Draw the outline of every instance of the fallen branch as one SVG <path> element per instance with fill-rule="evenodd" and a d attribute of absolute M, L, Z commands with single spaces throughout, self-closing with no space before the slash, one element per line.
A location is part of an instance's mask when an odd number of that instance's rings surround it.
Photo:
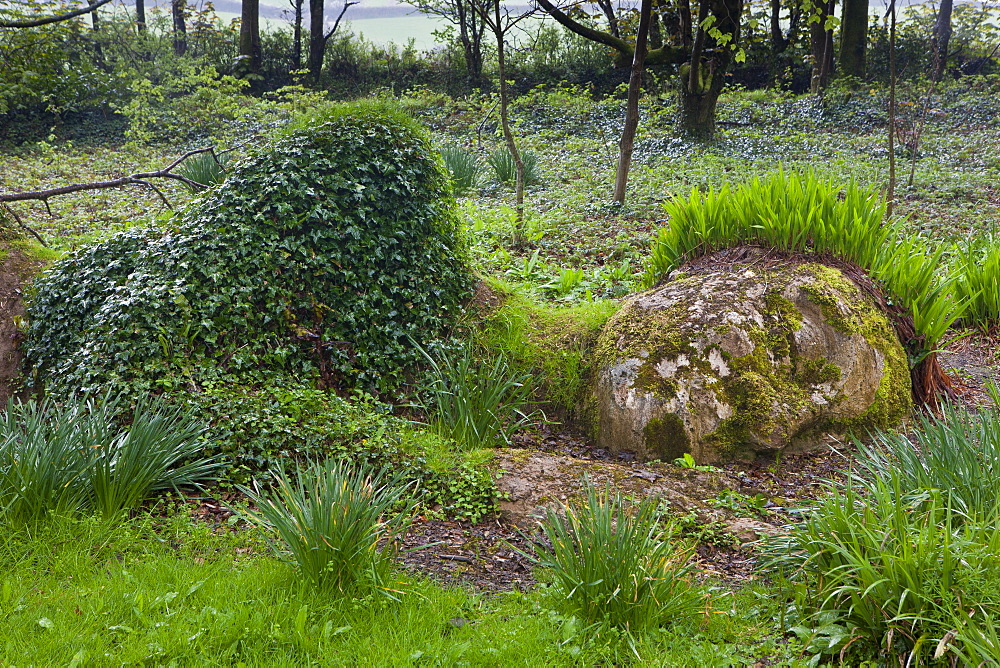
<path fill-rule="evenodd" d="M 0 203 L 35 200 L 42 201 L 48 206 L 48 199 L 52 197 L 81 191 L 114 188 L 130 185 L 143 185 L 150 188 L 158 194 L 168 208 L 172 208 L 165 195 L 157 188 L 147 181 L 152 178 L 165 178 L 179 181 L 195 189 L 205 189 L 209 186 L 197 182 L 171 171 L 186 159 L 193 155 L 209 152 L 218 160 L 217 156 L 213 147 L 206 147 L 189 151 L 161 170 L 150 172 L 141 172 L 108 181 L 94 182 L 68 185 L 43 190 L 14 193 L 0 193 Z"/>

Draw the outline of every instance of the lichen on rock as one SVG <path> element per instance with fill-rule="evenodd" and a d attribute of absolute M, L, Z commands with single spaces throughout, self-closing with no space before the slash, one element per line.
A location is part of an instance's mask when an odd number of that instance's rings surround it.
<path fill-rule="evenodd" d="M 676 279 L 633 297 L 607 324 L 596 346 L 594 392 L 598 410 L 592 428 L 600 445 L 613 450 L 631 450 L 646 458 L 671 459 L 689 451 L 699 463 L 744 458 L 760 452 L 807 448 L 820 444 L 831 434 L 891 425 L 901 419 L 911 407 L 907 358 L 886 316 L 839 270 L 819 264 L 788 261 L 757 266 L 727 267 Z"/>

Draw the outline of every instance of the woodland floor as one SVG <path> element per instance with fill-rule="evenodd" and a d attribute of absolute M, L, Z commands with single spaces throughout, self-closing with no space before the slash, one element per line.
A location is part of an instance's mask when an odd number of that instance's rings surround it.
<path fill-rule="evenodd" d="M 605 200 L 615 164 L 610 139 L 618 134 L 623 113 L 621 100 L 599 102 L 541 91 L 525 98 L 514 108 L 520 140 L 538 156 L 545 181 L 527 192 L 529 245 L 512 248 L 510 190 L 493 182 L 460 201 L 460 215 L 471 230 L 477 271 L 511 281 L 537 296 L 569 269 L 581 269 L 585 278 L 557 298 L 567 304 L 598 298 L 618 298 L 631 291 L 655 230 L 664 223 L 662 203 L 675 194 L 747 179 L 780 166 L 877 185 L 884 183 L 886 150 L 881 122 L 884 94 L 829 94 L 825 99 L 774 95 L 727 93 L 720 102 L 721 137 L 711 145 L 690 144 L 669 134 L 667 109 L 656 103 L 644 107 L 627 208 L 608 207 Z M 466 583 L 486 593 L 530 587 L 534 582 L 530 561 L 517 551 L 529 551 L 538 509 L 571 499 L 579 492 L 584 472 L 599 487 L 609 482 L 631 496 L 659 495 L 699 544 L 693 557 L 706 575 L 736 584 L 755 578 L 754 539 L 789 522 L 788 510 L 822 493 L 824 480 L 834 479 L 852 466 L 852 446 L 725 466 L 719 471 L 683 469 L 668 463 L 643 463 L 598 449 L 580 435 L 550 427 L 518 434 L 512 447 L 498 451 L 499 486 L 505 494 L 500 513 L 478 524 L 417 517 L 405 547 L 430 546 L 402 555 L 405 565 L 448 583 Z M 934 105 L 948 111 L 931 118 L 914 157 L 915 184 L 898 201 L 899 214 L 909 217 L 912 229 L 948 241 L 1000 228 L 1000 197 L 996 189 L 1000 136 L 996 97 L 973 87 L 944 94 Z M 180 149 L 150 147 L 136 153 L 100 144 L 55 155 L 47 142 L 25 143 L 0 163 L 0 189 L 16 191 L 117 176 L 169 163 Z M 62 198 L 49 209 L 40 203 L 22 208 L 22 215 L 59 249 L 71 248 L 132 223 L 140 210 L 158 211 L 159 204 L 149 192 L 110 190 Z M 414 113 L 430 126 L 438 144 L 475 145 L 483 158 L 499 142 L 488 126 L 486 147 L 481 137 L 492 101 L 410 100 Z M 999 337 L 975 333 L 952 343 L 938 356 L 964 403 L 975 406 L 986 404 L 985 382 L 998 376 Z M 12 250 L 0 265 L 0 332 L 0 378 L 7 377 L 4 364 L 15 363 L 22 275 L 32 272 Z M 191 501 L 192 514 L 227 531 L 230 515 L 226 498 Z M 709 503 L 726 490 L 760 501 L 747 513 Z M 0 402 L 12 391 L 1 381 Z M 915 86 L 907 99 L 924 99 Z M 171 196 L 183 200 L 183 192 L 170 190 Z"/>
<path fill-rule="evenodd" d="M 823 494 L 825 481 L 835 480 L 852 466 L 854 449 L 849 443 L 819 451 L 731 464 L 712 470 L 691 469 L 660 462 L 639 462 L 629 453 L 613 454 L 596 446 L 580 434 L 555 428 L 517 434 L 511 447 L 499 451 L 495 461 L 502 478 L 497 482 L 503 496 L 499 513 L 477 524 L 419 516 L 404 540 L 402 561 L 406 568 L 423 573 L 443 583 L 470 586 L 484 594 L 527 589 L 535 583 L 531 561 L 523 553 L 531 553 L 531 542 L 540 538 L 535 530 L 536 520 L 547 508 L 579 496 L 584 474 L 599 488 L 608 484 L 635 498 L 656 494 L 667 506 L 664 511 L 680 517 L 683 531 L 697 543 L 691 559 L 704 576 L 736 587 L 755 579 L 758 565 L 753 542 L 766 534 L 775 533 L 792 519 L 788 511 Z M 993 354 L 999 344 L 996 338 L 976 333 L 952 343 L 939 357 L 964 403 L 973 408 L 987 403 L 986 381 L 1000 376 L 1000 368 Z M 195 518 L 222 526 L 231 515 L 224 498 L 195 501 L 191 507 Z M 727 490 L 759 501 L 752 509 L 717 507 L 711 503 Z"/>
<path fill-rule="evenodd" d="M 693 559 L 704 575 L 736 586 L 755 578 L 756 557 L 752 543 L 766 533 L 775 532 L 792 520 L 787 510 L 822 495 L 824 481 L 837 479 L 852 465 L 854 448 L 848 443 L 834 449 L 726 465 L 719 471 L 684 469 L 671 464 L 638 462 L 628 453 L 614 455 L 595 446 L 578 433 L 554 430 L 536 434 L 522 433 L 515 438 L 514 446 L 499 453 L 497 460 L 503 476 L 498 485 L 508 498 L 500 502 L 501 513 L 478 524 L 418 518 L 406 541 L 408 547 L 432 544 L 429 548 L 410 553 L 403 558 L 406 565 L 448 583 L 464 583 L 489 593 L 524 588 L 534 583 L 530 562 L 518 550 L 530 552 L 534 521 L 547 505 L 573 498 L 580 490 L 584 473 L 599 487 L 607 483 L 637 497 L 652 493 L 669 502 L 672 512 L 695 517 L 690 532 L 698 541 Z M 949 345 L 939 358 L 964 403 L 974 408 L 989 401 L 985 388 L 986 381 L 1000 377 L 1000 368 L 994 355 L 998 342 L 996 338 L 974 333 Z M 750 513 L 715 507 L 709 502 L 725 489 L 762 500 L 762 507 Z"/>

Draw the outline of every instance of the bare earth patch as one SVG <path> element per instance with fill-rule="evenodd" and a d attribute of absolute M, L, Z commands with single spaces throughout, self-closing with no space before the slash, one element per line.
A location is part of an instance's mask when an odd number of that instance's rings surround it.
<path fill-rule="evenodd" d="M 2 264 L 0 268 L 0 409 L 6 407 L 8 400 L 20 391 L 17 380 L 20 376 L 23 357 L 20 347 L 22 334 L 17 322 L 24 316 L 24 306 L 23 297 L 26 284 L 42 263 L 27 256 L 15 246 L 5 245 Z"/>

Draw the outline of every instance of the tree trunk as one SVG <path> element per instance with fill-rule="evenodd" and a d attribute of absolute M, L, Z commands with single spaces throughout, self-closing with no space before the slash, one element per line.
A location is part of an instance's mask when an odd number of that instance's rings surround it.
<path fill-rule="evenodd" d="M 788 41 L 785 37 L 782 31 L 780 18 L 781 6 L 781 0 L 771 0 L 770 15 L 770 31 L 771 47 L 772 53 L 776 54 L 783 53 L 788 46 Z"/>
<path fill-rule="evenodd" d="M 324 56 L 326 40 L 324 34 L 324 0 L 309 0 L 310 23 L 309 42 L 308 67 L 313 84 L 319 86 Z"/>
<path fill-rule="evenodd" d="M 100 35 L 101 31 L 100 26 L 100 19 L 98 14 L 98 10 L 94 10 L 91 14 L 92 24 L 92 30 L 94 38 L 94 49 L 96 62 L 101 69 L 105 71 L 109 69 L 105 61 Z"/>
<path fill-rule="evenodd" d="M 835 5 L 835 0 L 827 2 L 819 2 L 816 6 L 814 15 L 820 20 L 809 23 L 810 29 L 810 41 L 812 65 L 812 73 L 810 89 L 813 94 L 818 94 L 826 87 L 832 66 L 832 30 L 827 30 L 826 25 L 827 19 L 832 16 Z"/>
<path fill-rule="evenodd" d="M 293 35 L 293 48 L 291 70 L 299 70 L 302 65 L 302 36 L 303 8 L 304 0 L 292 0 L 292 5 L 294 14 Z"/>
<path fill-rule="evenodd" d="M 739 22 L 743 8 L 743 0 L 706 0 L 702 4 L 692 47 L 690 63 L 681 66 L 678 111 L 678 130 L 683 134 L 699 139 L 710 139 L 715 133 L 715 110 L 719 96 L 724 86 L 724 76 L 732 60 L 734 48 L 739 41 Z M 713 18 L 712 25 L 713 30 L 717 29 L 726 39 L 722 41 L 710 37 L 704 27 L 709 17 Z"/>
<path fill-rule="evenodd" d="M 866 71 L 866 56 L 867 34 L 869 15 L 869 0 L 844 0 L 841 25 L 839 74 L 864 79 Z"/>
<path fill-rule="evenodd" d="M 145 32 L 147 28 L 146 21 L 145 4 L 145 0 L 135 0 L 136 20 L 137 31 L 141 34 Z"/>
<path fill-rule="evenodd" d="M 886 218 L 892 217 L 895 200 L 896 171 L 895 154 L 896 115 L 896 65 L 895 61 L 896 23 L 896 11 L 895 0 L 890 0 L 889 64 L 890 88 L 888 123 L 889 177 L 888 190 L 886 200 Z"/>
<path fill-rule="evenodd" d="M 661 48 L 663 45 L 663 36 L 661 26 L 662 21 L 661 14 L 658 10 L 651 10 L 650 24 L 649 29 L 649 35 L 648 39 L 649 43 L 649 48 L 654 49 Z"/>
<path fill-rule="evenodd" d="M 639 119 L 639 104 L 644 66 L 651 15 L 652 0 L 641 0 L 640 15 L 636 38 L 636 43 L 631 71 L 628 91 L 625 123 L 620 143 L 620 151 L 613 200 L 620 204 L 624 203 L 635 136 Z"/>
<path fill-rule="evenodd" d="M 680 38 L 682 46 L 685 50 L 691 50 L 693 43 L 693 38 L 692 15 L 689 0 L 678 0 L 677 4 L 677 8 L 679 19 L 679 26 Z"/>
<path fill-rule="evenodd" d="M 932 37 L 932 44 L 935 56 L 934 70 L 931 79 L 936 82 L 942 78 L 946 67 L 950 39 L 952 32 L 951 21 L 953 6 L 953 0 L 942 0 L 934 28 L 934 33 Z"/>
<path fill-rule="evenodd" d="M 460 31 L 460 39 L 462 43 L 466 65 L 466 71 L 469 84 L 472 88 L 481 87 L 485 84 L 483 78 L 482 37 L 484 28 L 482 20 L 474 8 L 467 4 L 467 0 L 456 0 L 454 5 Z"/>
<path fill-rule="evenodd" d="M 239 38 L 240 76 L 251 80 L 251 88 L 256 90 L 259 86 L 259 80 L 261 60 L 261 52 L 259 22 L 259 0 L 242 0 L 240 32 Z"/>
<path fill-rule="evenodd" d="M 493 0 L 493 5 L 495 21 L 493 28 L 497 44 L 498 73 L 500 80 L 500 107 L 501 125 L 504 138 L 515 164 L 516 172 L 516 184 L 515 188 L 516 202 L 516 214 L 515 245 L 521 245 L 524 241 L 524 207 L 523 203 L 524 195 L 524 164 L 509 125 L 508 110 L 508 91 L 505 68 L 504 33 L 502 26 L 500 10 L 500 0 Z"/>
<path fill-rule="evenodd" d="M 679 121 L 679 129 L 682 133 L 695 138 L 709 139 L 714 136 L 715 128 L 715 117 L 718 98 L 718 93 L 712 94 L 711 91 L 701 95 L 691 94 L 683 91 L 680 101 L 681 105 Z"/>
<path fill-rule="evenodd" d="M 183 56 L 186 52 L 187 48 L 186 33 L 186 0 L 172 0 L 171 5 L 171 10 L 173 22 L 173 47 L 175 56 Z"/>
<path fill-rule="evenodd" d="M 789 26 L 785 41 L 785 50 L 797 44 L 800 37 L 801 22 L 803 14 L 803 8 L 800 2 L 793 2 L 789 10 Z"/>

